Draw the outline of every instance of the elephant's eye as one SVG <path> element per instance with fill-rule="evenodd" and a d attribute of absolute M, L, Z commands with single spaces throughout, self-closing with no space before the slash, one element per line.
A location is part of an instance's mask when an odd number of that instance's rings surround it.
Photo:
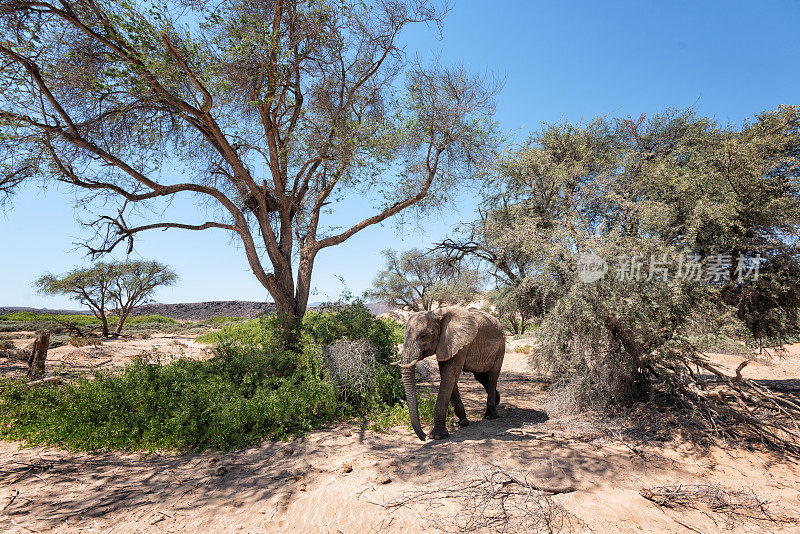
<path fill-rule="evenodd" d="M 420 339 L 424 341 L 431 339 L 431 334 L 427 332 L 420 334 Z"/>

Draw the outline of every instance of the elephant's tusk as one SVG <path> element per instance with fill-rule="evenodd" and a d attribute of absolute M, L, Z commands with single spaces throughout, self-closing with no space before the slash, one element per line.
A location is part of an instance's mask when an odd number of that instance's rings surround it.
<path fill-rule="evenodd" d="M 415 367 L 418 362 L 418 360 L 416 360 L 410 363 L 406 364 L 401 363 L 401 360 L 396 360 L 398 361 L 392 362 L 391 361 L 390 365 L 397 365 L 402 368 L 411 368 Z"/>

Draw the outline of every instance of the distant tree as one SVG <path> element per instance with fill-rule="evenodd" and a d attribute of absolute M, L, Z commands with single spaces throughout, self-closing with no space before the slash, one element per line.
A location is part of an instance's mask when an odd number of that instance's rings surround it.
<path fill-rule="evenodd" d="M 525 224 L 535 213 L 520 206 L 509 206 L 500 201 L 492 204 L 490 208 L 479 210 L 478 221 L 463 223 L 459 228 L 460 237 L 446 239 L 436 245 L 435 250 L 442 254 L 444 263 L 457 265 L 469 259 L 475 260 L 493 277 L 496 287 L 487 296 L 492 312 L 499 317 L 513 334 L 524 333 L 531 321 L 539 321 L 553 304 L 553 295 L 541 285 L 537 279 L 528 275 L 537 271 L 537 262 L 542 258 L 530 249 L 509 241 L 509 229 Z"/>
<path fill-rule="evenodd" d="M 413 311 L 430 310 L 437 306 L 452 304 L 466 303 L 474 299 L 481 290 L 481 276 L 478 270 L 462 265 L 455 266 L 444 262 L 444 256 L 440 253 L 427 253 L 418 249 L 412 249 L 400 254 L 392 250 L 385 250 L 386 268 L 379 273 L 374 281 L 372 290 L 367 292 L 368 297 L 388 302 L 395 306 L 408 308 Z"/>
<path fill-rule="evenodd" d="M 103 197 L 113 209 L 95 221 L 98 241 L 86 244 L 94 256 L 109 252 L 121 243 L 132 249 L 134 236 L 149 229 L 224 230 L 242 245 L 252 272 L 274 299 L 278 312 L 297 321 L 307 309 L 313 266 L 319 252 L 412 207 L 423 211 L 444 202 L 454 187 L 474 177 L 473 167 L 493 148 L 493 86 L 463 69 L 421 65 L 407 60 L 399 36 L 406 27 L 416 23 L 439 27 L 446 9 L 425 0 L 257 0 L 145 2 L 108 2 L 96 0 L 0 0 L 0 132 L 10 165 L 2 169 L 7 178 L 24 171 L 69 184 L 91 197 Z M 323 221 L 347 195 L 365 196 L 375 205 L 374 214 L 358 221 Z M 189 196 L 212 213 L 207 222 L 180 221 L 168 206 L 177 197 Z M 182 162 L 185 173 L 162 172 L 165 162 Z M 186 182 L 169 179 L 186 175 Z"/>
<path fill-rule="evenodd" d="M 110 336 L 108 314 L 110 310 L 118 319 L 113 335 L 119 335 L 125 322 L 134 308 L 148 301 L 157 287 L 175 284 L 178 277 L 170 268 L 155 261 L 124 261 L 122 262 L 99 262 L 88 268 L 77 268 L 60 277 L 49 274 L 43 275 L 35 283 L 41 293 L 50 295 L 59 294 L 66 295 L 88 307 L 101 322 L 103 336 Z"/>

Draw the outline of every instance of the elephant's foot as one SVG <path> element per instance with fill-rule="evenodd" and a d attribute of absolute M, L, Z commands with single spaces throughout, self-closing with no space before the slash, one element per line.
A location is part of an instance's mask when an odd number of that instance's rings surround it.
<path fill-rule="evenodd" d="M 497 411 L 496 407 L 488 407 L 484 416 L 484 419 L 488 419 L 491 420 L 499 418 L 499 415 Z"/>
<path fill-rule="evenodd" d="M 454 417 L 452 421 L 456 426 L 460 427 L 464 427 L 469 426 L 470 423 L 466 416 L 462 418 L 460 418 L 456 416 L 457 417 Z"/>
<path fill-rule="evenodd" d="M 449 437 L 449 434 L 445 427 L 439 429 L 435 427 L 428 433 L 428 438 L 432 439 L 437 440 L 445 439 Z"/>

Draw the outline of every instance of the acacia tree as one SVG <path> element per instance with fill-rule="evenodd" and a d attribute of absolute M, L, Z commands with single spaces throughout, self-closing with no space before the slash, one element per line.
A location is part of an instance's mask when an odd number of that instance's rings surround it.
<path fill-rule="evenodd" d="M 412 249 L 399 254 L 395 251 L 388 249 L 383 252 L 386 259 L 386 268 L 379 273 L 373 283 L 373 288 L 366 294 L 371 298 L 379 299 L 398 307 L 406 307 L 413 311 L 430 310 L 437 306 L 464 303 L 473 299 L 481 289 L 481 277 L 480 272 L 465 265 L 455 265 L 444 262 L 444 256 L 440 253 L 427 253 L 418 249 Z"/>
<path fill-rule="evenodd" d="M 114 313 L 119 318 L 113 335 L 120 335 L 124 323 L 135 308 L 149 301 L 153 295 L 156 288 L 161 286 L 172 285 L 178 280 L 177 274 L 168 267 L 155 261 L 127 261 L 106 264 L 111 276 L 109 291 Z"/>
<path fill-rule="evenodd" d="M 698 323 L 769 345 L 800 334 L 800 242 L 800 106 L 784 106 L 759 114 L 739 128 L 723 127 L 690 111 L 671 111 L 648 118 L 548 125 L 497 160 L 496 173 L 484 205 L 486 215 L 462 237 L 443 243 L 456 254 L 476 254 L 503 271 L 509 257 L 525 258 L 524 278 L 517 283 L 542 289 L 552 302 L 546 307 L 534 360 L 552 371 L 563 407 L 583 407 L 630 401 L 656 387 L 708 419 L 714 429 L 731 437 L 773 440 L 778 446 L 797 446 L 796 424 L 772 420 L 770 413 L 798 421 L 800 410 L 796 403 L 785 403 L 741 376 L 746 359 L 733 376 L 716 368 L 691 342 Z M 588 261 L 599 268 L 591 278 L 578 269 Z"/>
<path fill-rule="evenodd" d="M 0 121 L 7 157 L 6 176 L 23 171 L 66 183 L 118 205 L 94 221 L 98 236 L 86 244 L 93 255 L 107 253 L 123 242 L 131 250 L 135 235 L 151 229 L 222 230 L 231 233 L 243 246 L 250 268 L 275 301 L 279 313 L 298 319 L 306 310 L 313 267 L 318 253 L 413 206 L 421 211 L 443 202 L 445 191 L 472 177 L 472 168 L 492 146 L 493 86 L 460 68 L 427 67 L 407 60 L 398 40 L 402 30 L 412 23 L 440 26 L 444 11 L 423 0 L 336 1 L 284 0 L 177 1 L 166 5 L 131 1 L 63 0 L 12 0 L 0 2 L 0 57 Z M 377 204 L 373 215 L 342 226 L 324 224 L 325 215 L 349 192 L 368 196 Z M 206 222 L 173 220 L 168 202 L 178 195 L 192 195 L 215 215 Z M 192 179 L 184 182 L 171 180 L 160 171 L 164 161 L 183 162 Z"/>
<path fill-rule="evenodd" d="M 174 284 L 177 280 L 177 276 L 169 267 L 155 261 L 126 261 L 122 262 L 99 262 L 89 268 L 77 268 L 60 277 L 50 274 L 43 275 L 35 283 L 41 293 L 50 295 L 61 294 L 78 301 L 89 308 L 102 323 L 102 335 L 107 338 L 110 334 L 108 312 L 110 308 L 118 318 L 114 333 L 115 337 L 120 334 L 124 324 L 133 309 L 149 300 L 157 287 Z"/>

